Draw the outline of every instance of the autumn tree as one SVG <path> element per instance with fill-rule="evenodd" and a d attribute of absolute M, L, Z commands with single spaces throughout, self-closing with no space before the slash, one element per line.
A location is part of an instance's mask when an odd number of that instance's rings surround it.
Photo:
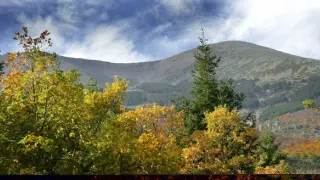
<path fill-rule="evenodd" d="M 205 114 L 205 120 L 208 125 L 208 130 L 196 131 L 192 134 L 193 142 L 189 147 L 183 149 L 183 155 L 184 165 L 181 170 L 181 173 L 194 174 L 218 174 L 225 173 L 229 174 L 246 173 L 253 173 L 254 169 L 254 162 L 257 160 L 254 151 L 256 147 L 257 134 L 257 130 L 249 126 L 242 121 L 239 113 L 235 110 L 229 111 L 226 106 L 219 106 L 213 112 Z"/>
<path fill-rule="evenodd" d="M 208 39 L 205 38 L 203 28 L 202 30 L 201 38 L 199 36 L 200 44 L 197 48 L 197 52 L 195 52 L 194 57 L 196 59 L 192 73 L 194 84 L 191 90 L 192 99 L 188 99 L 182 96 L 178 101 L 179 102 L 174 101 L 173 102 L 177 107 L 179 106 L 178 110 L 184 109 L 185 113 L 185 124 L 187 129 L 190 135 L 196 130 L 202 130 L 206 129 L 206 123 L 203 121 L 205 112 L 210 112 L 214 111 L 216 106 L 222 105 L 226 105 L 229 110 L 238 109 L 242 107 L 242 102 L 245 96 L 241 93 L 238 93 L 233 89 L 232 80 L 226 81 L 219 81 L 216 74 L 216 69 L 221 59 L 214 54 L 211 46 L 207 43 Z M 179 103 L 182 105 L 180 107 Z"/>
<path fill-rule="evenodd" d="M 72 152 L 76 153 L 80 143 L 78 138 L 86 129 L 82 127 L 85 123 L 84 118 L 85 114 L 82 110 L 84 107 L 80 101 L 84 94 L 79 79 L 80 74 L 75 71 L 64 72 L 60 70 L 55 70 L 49 73 L 49 68 L 54 68 L 56 55 L 42 51 L 45 45 L 52 46 L 51 39 L 46 37 L 50 34 L 46 29 L 38 38 L 33 38 L 29 36 L 27 27 L 23 27 L 23 33 L 16 32 L 14 39 L 19 41 L 23 48 L 24 52 L 9 53 L 8 58 L 4 63 L 9 72 L 1 78 L 1 96 L 3 96 L 0 107 L 0 115 L 2 134 L 4 146 L 5 156 L 9 161 L 4 164 L 8 173 L 16 173 L 39 174 L 54 173 L 58 164 L 62 161 L 70 161 Z"/>
<path fill-rule="evenodd" d="M 97 152 L 91 147 L 98 141 L 96 137 L 99 133 L 100 127 L 107 123 L 109 119 L 113 118 L 112 114 L 122 113 L 123 109 L 122 105 L 127 87 L 127 83 L 119 78 L 115 78 L 115 82 L 107 85 L 103 92 L 92 92 L 84 88 L 80 81 L 80 74 L 75 70 L 65 72 L 56 67 L 56 55 L 43 51 L 46 44 L 50 47 L 52 43 L 50 38 L 47 38 L 50 33 L 46 30 L 37 38 L 33 38 L 29 36 L 27 27 L 23 27 L 23 33 L 16 32 L 14 39 L 19 41 L 23 48 L 24 52 L 9 53 L 8 58 L 4 63 L 9 72 L 5 75 L 0 77 L 0 94 L 1 98 L 0 105 L 0 127 L 2 131 L 0 135 L 0 165 L 1 173 L 10 174 L 78 174 L 89 173 L 90 168 L 94 165 L 92 161 L 92 154 Z"/>
<path fill-rule="evenodd" d="M 313 108 L 317 107 L 315 105 L 315 102 L 312 100 L 308 99 L 304 101 L 303 100 L 303 105 L 305 109 Z"/>
<path fill-rule="evenodd" d="M 178 144 L 183 143 L 182 138 L 184 134 L 183 113 L 176 113 L 173 107 L 163 107 L 156 105 L 148 105 L 142 109 L 142 107 L 119 114 L 115 120 L 105 126 L 101 132 L 100 137 L 102 137 L 101 142 L 97 143 L 96 148 L 100 150 L 96 157 L 96 163 L 92 170 L 95 173 L 120 174 L 169 174 L 176 173 L 180 170 L 181 164 L 181 152 L 182 148 Z"/>

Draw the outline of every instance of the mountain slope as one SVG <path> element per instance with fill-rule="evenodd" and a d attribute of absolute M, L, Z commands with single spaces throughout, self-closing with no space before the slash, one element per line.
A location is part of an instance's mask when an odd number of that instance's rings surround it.
<path fill-rule="evenodd" d="M 238 41 L 228 41 L 214 44 L 212 46 L 217 55 L 223 58 L 218 69 L 218 74 L 220 78 L 247 79 L 259 79 L 259 82 L 274 82 L 284 80 L 294 80 L 308 77 L 319 72 L 320 72 L 320 62 L 315 60 L 295 56 L 268 48 L 249 43 Z M 81 59 L 77 59 L 60 57 L 63 63 L 61 67 L 68 69 L 66 63 L 70 63 L 85 74 L 95 77 L 99 81 L 105 81 L 105 77 L 111 77 L 116 74 L 120 76 L 133 80 L 133 84 L 145 82 L 166 82 L 172 84 L 174 84 L 190 78 L 188 75 L 194 61 L 193 54 L 196 49 L 193 49 L 162 60 L 149 62 L 122 64 L 111 63 L 99 61 L 88 61 Z"/>
<path fill-rule="evenodd" d="M 217 70 L 217 74 L 220 79 L 226 79 L 231 78 L 235 80 L 236 89 L 246 93 L 245 107 L 249 109 L 256 109 L 281 103 L 296 102 L 300 99 L 295 97 L 295 93 L 300 93 L 301 99 L 306 98 L 303 93 L 307 91 L 307 87 L 312 85 L 310 81 L 308 85 L 308 78 L 313 78 L 320 79 L 316 76 L 320 73 L 320 61 L 299 57 L 254 44 L 240 41 L 226 41 L 211 45 L 216 53 L 222 60 Z M 165 59 L 149 62 L 121 64 L 99 61 L 64 57 L 59 55 L 58 59 L 62 62 L 60 66 L 63 70 L 76 69 L 83 75 L 81 78 L 85 82 L 91 77 L 96 78 L 102 87 L 105 82 L 112 82 L 113 76 L 117 75 L 130 81 L 130 87 L 126 104 L 132 106 L 154 101 L 161 104 L 169 104 L 168 98 L 174 98 L 183 93 L 187 95 L 192 85 L 192 79 L 190 73 L 195 60 L 193 56 L 195 48 Z M 320 94 L 316 93 L 318 87 L 313 87 L 315 93 L 307 95 L 315 100 Z M 0 60 L 2 60 L 6 57 L 1 55 Z"/>

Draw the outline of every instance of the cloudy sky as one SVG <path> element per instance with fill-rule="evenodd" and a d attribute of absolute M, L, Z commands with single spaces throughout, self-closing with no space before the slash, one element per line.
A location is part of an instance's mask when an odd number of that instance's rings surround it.
<path fill-rule="evenodd" d="M 203 26 L 207 36 L 212 43 L 230 40 L 238 40 L 250 42 L 293 54 L 305 57 L 320 59 L 320 0 L 0 0 L 0 51 L 6 52 L 17 50 L 17 42 L 12 40 L 14 31 L 20 31 L 23 25 L 28 26 L 31 35 L 39 35 L 43 30 L 48 29 L 54 44 L 51 50 L 65 56 L 99 60 L 121 63 L 157 60 L 168 57 L 198 46 L 199 27 Z"/>

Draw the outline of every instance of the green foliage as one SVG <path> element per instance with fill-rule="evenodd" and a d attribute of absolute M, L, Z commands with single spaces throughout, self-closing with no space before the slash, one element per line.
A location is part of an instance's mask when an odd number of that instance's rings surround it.
<path fill-rule="evenodd" d="M 208 39 L 205 39 L 203 29 L 202 30 L 202 37 L 199 37 L 200 43 L 194 56 L 196 60 L 192 72 L 194 86 L 191 88 L 192 99 L 187 99 L 186 97 L 182 97 L 173 103 L 177 106 L 177 104 L 182 104 L 178 109 L 183 109 L 185 112 L 185 124 L 187 129 L 190 135 L 196 130 L 202 130 L 206 129 L 206 123 L 203 121 L 205 112 L 210 112 L 214 111 L 215 107 L 222 105 L 227 105 L 229 110 L 241 108 L 244 97 L 243 93 L 236 93 L 232 85 L 232 81 L 230 80 L 226 82 L 218 82 L 216 75 L 216 69 L 220 60 L 213 52 L 211 48 L 207 43 Z"/>
<path fill-rule="evenodd" d="M 270 84 L 266 84 L 262 85 L 261 89 L 268 90 L 273 93 L 282 92 L 280 91 L 289 90 L 292 88 L 292 84 L 291 82 L 281 81 L 283 82 L 278 82 Z"/>
<path fill-rule="evenodd" d="M 310 174 L 319 173 L 320 165 L 320 156 L 315 155 L 310 157 L 306 156 L 301 157 L 299 156 L 288 156 L 287 159 L 288 163 L 292 166 L 292 173 L 303 174 Z"/>
<path fill-rule="evenodd" d="M 100 87 L 97 81 L 98 80 L 93 79 L 95 78 L 90 78 L 86 86 L 84 87 L 91 92 L 99 92 L 103 91 L 103 88 Z"/>
<path fill-rule="evenodd" d="M 259 143 L 257 150 L 257 154 L 260 156 L 260 160 L 257 164 L 257 166 L 263 167 L 272 166 L 276 165 L 280 163 L 280 160 L 284 160 L 285 159 L 285 155 L 281 153 L 279 148 L 279 144 L 275 144 L 274 139 L 275 141 L 275 136 L 269 131 L 264 131 L 260 137 L 258 141 Z"/>
<path fill-rule="evenodd" d="M 256 98 L 254 98 L 246 97 L 243 102 L 243 107 L 245 108 L 256 109 L 260 107 L 260 103 L 258 99 Z"/>
<path fill-rule="evenodd" d="M 4 67 L 4 63 L 2 62 L 0 62 L 0 75 L 2 72 Z"/>
<path fill-rule="evenodd" d="M 243 93 L 241 91 L 240 93 L 236 92 L 234 87 L 233 85 L 233 81 L 234 80 L 230 79 L 227 81 L 221 81 L 218 87 L 218 93 L 219 91 L 218 98 L 219 105 L 226 105 L 230 111 L 235 109 L 238 110 L 242 108 L 242 103 L 245 97 Z"/>
<path fill-rule="evenodd" d="M 320 76 L 313 76 L 306 80 L 306 85 L 305 85 L 294 91 L 294 93 L 290 96 L 292 102 L 300 102 L 306 99 L 314 99 L 320 96 Z"/>
<path fill-rule="evenodd" d="M 315 106 L 315 102 L 312 100 L 308 99 L 308 100 L 303 101 L 303 105 L 305 109 L 314 108 Z"/>
<path fill-rule="evenodd" d="M 301 103 L 287 103 L 287 104 L 275 106 L 268 107 L 262 111 L 261 116 L 260 114 L 259 120 L 263 122 L 267 120 L 270 120 L 276 117 L 290 112 L 293 112 L 304 109 Z"/>

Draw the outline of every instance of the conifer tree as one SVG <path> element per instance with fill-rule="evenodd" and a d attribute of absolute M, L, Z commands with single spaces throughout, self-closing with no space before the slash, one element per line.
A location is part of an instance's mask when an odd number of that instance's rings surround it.
<path fill-rule="evenodd" d="M 285 159 L 285 155 L 280 152 L 279 144 L 274 143 L 275 137 L 270 131 L 264 131 L 260 137 L 258 142 L 259 144 L 257 148 L 257 153 L 260 157 L 260 160 L 257 165 L 260 167 L 274 166 L 280 163 L 280 161 Z"/>
<path fill-rule="evenodd" d="M 181 107 L 177 101 L 173 101 L 174 104 L 179 107 L 176 109 L 181 110 L 182 108 L 185 112 L 185 124 L 187 129 L 190 135 L 196 130 L 206 130 L 206 123 L 203 121 L 205 112 L 210 112 L 214 111 L 217 106 L 221 105 L 225 105 L 229 110 L 238 109 L 242 108 L 242 102 L 244 98 L 244 94 L 235 92 L 233 88 L 231 79 L 226 82 L 217 80 L 216 69 L 221 59 L 213 53 L 213 51 L 209 44 L 207 44 L 208 39 L 206 39 L 204 35 L 204 31 L 201 27 L 201 37 L 199 37 L 200 44 L 197 48 L 197 52 L 195 52 L 194 57 L 196 59 L 192 73 L 194 84 L 191 90 L 192 99 L 187 99 L 186 97 L 182 97 L 177 100 L 180 101 Z"/>
<path fill-rule="evenodd" d="M 4 67 L 4 62 L 0 62 L 0 75 L 4 73 L 2 72 Z M 1 52 L 1 51 L 0 50 L 0 52 Z"/>
<path fill-rule="evenodd" d="M 0 62 L 0 74 L 4 73 L 2 72 L 3 70 L 3 62 Z"/>

